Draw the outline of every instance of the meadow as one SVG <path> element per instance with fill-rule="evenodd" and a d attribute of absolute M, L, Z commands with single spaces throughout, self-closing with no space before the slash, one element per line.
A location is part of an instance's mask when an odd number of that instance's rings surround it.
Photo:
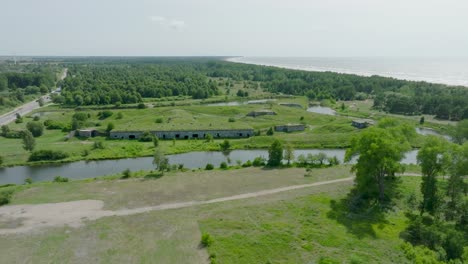
<path fill-rule="evenodd" d="M 409 263 L 400 248 L 402 241 L 398 234 L 405 228 L 404 199 L 416 190 L 420 181 L 420 177 L 403 177 L 401 201 L 384 221 L 346 218 L 331 205 L 343 197 L 353 185 L 351 180 L 314 187 L 309 187 L 250 198 L 160 211 L 151 211 L 135 215 L 106 217 L 87 221 L 81 227 L 58 226 L 27 233 L 1 235 L 0 248 L 3 262 L 12 263 L 26 259 L 32 260 L 36 263 L 64 262 L 69 263 L 97 262 L 102 263 L 210 263 L 237 263 Z M 306 175 L 305 169 L 272 169 L 252 168 L 229 170 L 171 172 L 158 179 L 143 178 L 141 173 L 134 173 L 134 177 L 125 180 L 109 179 L 100 179 L 59 183 L 36 183 L 22 187 L 13 197 L 12 204 L 38 204 L 93 199 L 104 200 L 104 209 L 111 210 L 137 208 L 177 202 L 200 201 L 276 188 L 350 177 L 349 166 L 339 166 L 330 168 L 314 169 Z M 200 241 L 202 233 L 208 233 L 214 242 L 207 248 L 201 246 Z M 3 221 L 0 227 L 13 227 L 11 223 Z M 16 222 L 13 226 L 22 225 Z"/>

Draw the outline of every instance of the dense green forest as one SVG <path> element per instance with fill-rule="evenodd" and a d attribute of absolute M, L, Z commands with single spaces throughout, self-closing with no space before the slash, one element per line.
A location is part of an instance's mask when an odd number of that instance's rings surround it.
<path fill-rule="evenodd" d="M 218 94 L 217 84 L 210 77 L 229 78 L 236 81 L 254 81 L 262 83 L 261 87 L 269 92 L 296 95 L 304 95 L 313 100 L 333 99 L 338 100 L 361 100 L 373 97 L 375 108 L 391 113 L 410 115 L 429 114 L 441 119 L 459 120 L 468 118 L 468 88 L 421 82 L 408 81 L 378 76 L 366 77 L 328 72 L 312 72 L 227 62 L 217 58 L 95 58 L 87 60 L 82 58 L 65 61 L 70 73 L 63 83 L 63 94 L 55 100 L 66 105 L 90 105 L 140 102 L 145 97 L 158 97 L 185 95 L 198 99 L 205 98 Z"/>
<path fill-rule="evenodd" d="M 54 87 L 56 80 L 56 73 L 60 71 L 60 67 L 58 66 L 47 64 L 27 64 L 21 65 L 0 64 L 0 107 L 12 107 L 24 102 L 29 97 L 49 92 L 52 87 Z"/>

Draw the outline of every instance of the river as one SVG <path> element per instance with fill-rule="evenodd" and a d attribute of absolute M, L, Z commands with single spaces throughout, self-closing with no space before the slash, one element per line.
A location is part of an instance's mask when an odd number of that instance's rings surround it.
<path fill-rule="evenodd" d="M 42 165 L 36 166 L 20 166 L 0 168 L 0 184 L 23 184 L 26 178 L 31 178 L 33 182 L 51 181 L 57 176 L 66 177 L 73 180 L 91 178 L 120 173 L 126 169 L 133 171 L 154 169 L 152 162 L 153 157 L 141 157 L 137 158 L 112 160 L 86 161 L 82 161 L 67 163 Z M 226 155 L 218 151 L 210 152 L 192 152 L 172 155 L 168 155 L 170 164 L 183 164 L 185 168 L 193 169 L 205 167 L 208 162 L 217 167 L 223 162 L 227 162 L 229 157 L 232 166 L 239 161 L 243 163 L 248 160 L 252 160 L 259 156 L 268 157 L 268 150 L 235 150 Z M 315 154 L 322 152 L 330 156 L 336 156 L 343 163 L 345 153 L 345 149 L 306 149 L 295 151 L 295 158 L 302 154 L 306 155 L 310 153 Z M 409 151 L 401 163 L 407 164 L 416 163 L 417 150 Z"/>

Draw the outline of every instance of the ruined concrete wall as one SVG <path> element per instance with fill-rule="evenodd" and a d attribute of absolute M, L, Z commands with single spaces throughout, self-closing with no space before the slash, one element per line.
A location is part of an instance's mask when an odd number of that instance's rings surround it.
<path fill-rule="evenodd" d="M 182 131 L 149 131 L 160 139 L 183 139 L 206 138 L 209 133 L 213 138 L 246 138 L 250 137 L 254 135 L 253 129 L 242 129 L 238 130 L 204 130 Z M 141 131 L 110 131 L 110 138 L 117 139 L 137 139 L 145 132 Z"/>
<path fill-rule="evenodd" d="M 300 131 L 304 131 L 305 129 L 305 125 L 278 125 L 276 126 L 275 127 L 275 131 L 280 132 L 289 132 Z"/>

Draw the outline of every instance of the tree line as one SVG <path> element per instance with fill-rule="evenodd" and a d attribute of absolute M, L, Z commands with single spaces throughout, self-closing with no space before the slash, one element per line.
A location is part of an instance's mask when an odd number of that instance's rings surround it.
<path fill-rule="evenodd" d="M 212 78 L 227 78 L 235 81 L 260 82 L 262 88 L 270 92 L 294 95 L 303 95 L 312 100 L 332 99 L 337 100 L 360 100 L 368 98 L 374 98 L 374 108 L 391 113 L 409 115 L 427 114 L 436 116 L 441 119 L 460 120 L 468 118 L 468 89 L 464 87 L 450 86 L 423 82 L 409 81 L 377 76 L 367 77 L 329 72 L 313 72 L 227 62 L 217 58 L 96 58 L 65 61 L 70 73 L 63 83 L 63 94 L 55 99 L 59 103 L 70 105 L 92 105 L 141 102 L 142 98 L 185 95 L 198 99 L 207 98 L 219 93 L 216 82 Z"/>

